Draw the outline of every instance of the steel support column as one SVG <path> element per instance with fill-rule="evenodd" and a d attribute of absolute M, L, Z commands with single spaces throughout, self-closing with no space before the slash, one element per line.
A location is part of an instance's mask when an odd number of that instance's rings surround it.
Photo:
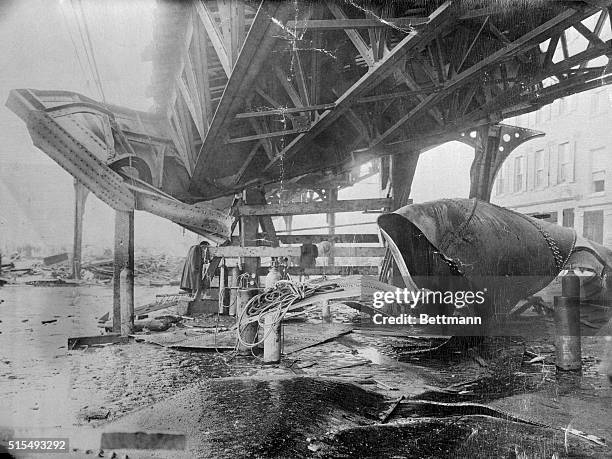
<path fill-rule="evenodd" d="M 74 229 L 73 242 L 72 265 L 72 279 L 80 279 L 80 275 L 82 258 L 82 246 L 83 224 L 83 219 L 86 201 L 89 191 L 82 183 L 75 179 L 74 182 L 75 197 L 74 216 Z"/>
<path fill-rule="evenodd" d="M 115 211 L 115 235 L 114 258 L 113 287 L 113 333 L 121 333 L 121 284 L 120 279 L 121 271 L 125 268 L 134 272 L 134 211 Z M 131 295 L 128 294 L 128 298 L 134 298 L 132 282 L 131 290 L 132 289 Z"/>
<path fill-rule="evenodd" d="M 520 145 L 530 139 L 543 136 L 543 132 L 502 124 L 480 126 L 460 140 L 473 146 L 475 150 L 475 155 L 470 172 L 471 185 L 469 197 L 489 202 L 495 177 L 501 166 L 510 153 Z"/>

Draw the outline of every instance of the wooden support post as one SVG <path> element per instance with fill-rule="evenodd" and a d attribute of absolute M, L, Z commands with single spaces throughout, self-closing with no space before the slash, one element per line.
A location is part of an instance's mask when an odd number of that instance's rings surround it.
<path fill-rule="evenodd" d="M 257 216 L 242 216 L 240 219 L 240 229 L 241 247 L 257 246 L 257 235 L 259 228 L 259 220 Z M 249 275 L 249 279 L 247 288 L 251 289 L 259 287 L 259 283 L 258 270 L 260 266 L 260 258 L 256 257 L 242 257 L 243 272 Z M 245 204 L 265 204 L 265 197 L 263 192 L 258 189 L 248 189 L 243 191 L 243 200 Z M 250 339 L 254 342 L 257 340 L 257 323 L 250 323 L 241 334 L 245 340 Z M 241 353 L 248 353 L 249 349 L 240 349 Z"/>
<path fill-rule="evenodd" d="M 292 234 L 292 230 L 293 216 L 291 215 L 285 215 L 283 217 L 287 234 Z"/>
<path fill-rule="evenodd" d="M 336 221 L 334 212 L 332 212 L 327 214 L 327 222 L 329 226 L 329 240 L 331 244 L 330 256 L 328 258 L 328 266 L 335 266 L 334 253 L 334 243 L 333 236 L 335 233 L 335 227 Z M 328 191 L 328 198 L 329 202 L 332 207 L 338 199 L 338 188 L 329 188 Z"/>
<path fill-rule="evenodd" d="M 82 258 L 82 246 L 83 224 L 83 219 L 86 201 L 89 191 L 81 182 L 75 179 L 74 184 L 75 197 L 74 216 L 73 252 L 72 257 L 72 272 L 71 277 L 76 280 L 80 279 L 80 275 Z"/>
<path fill-rule="evenodd" d="M 121 336 L 126 336 L 132 333 L 134 329 L 134 280 L 133 271 L 127 267 L 121 270 L 120 279 L 120 284 L 121 324 Z"/>
<path fill-rule="evenodd" d="M 237 316 L 238 292 L 238 279 L 240 275 L 240 269 L 237 267 L 232 267 L 230 271 L 230 278 L 229 285 L 230 289 L 230 293 L 229 316 Z"/>
<path fill-rule="evenodd" d="M 227 283 L 227 272 L 225 263 L 225 259 L 223 258 L 220 265 L 219 270 L 219 278 L 218 301 L 218 311 L 219 315 L 225 315 L 225 294 Z"/>
<path fill-rule="evenodd" d="M 113 333 L 121 333 L 121 271 L 125 268 L 134 271 L 134 211 L 121 211 L 115 210 L 115 236 L 114 259 L 113 290 Z M 131 293 L 132 302 L 134 297 L 132 282 Z M 133 303 L 131 307 L 133 311 Z"/>

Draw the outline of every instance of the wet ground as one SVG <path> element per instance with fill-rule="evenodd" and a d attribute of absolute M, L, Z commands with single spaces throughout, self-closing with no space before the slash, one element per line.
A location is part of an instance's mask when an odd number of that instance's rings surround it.
<path fill-rule="evenodd" d="M 444 343 L 441 339 L 389 337 L 358 330 L 330 341 L 290 354 L 279 365 L 267 366 L 254 357 L 239 357 L 229 353 L 182 351 L 147 343 L 134 343 L 67 350 L 67 337 L 97 335 L 96 319 L 109 310 L 112 294 L 110 287 L 39 287 L 7 286 L 0 290 L 0 420 L 0 440 L 13 436 L 61 434 L 70 438 L 74 457 L 113 457 L 229 457 L 612 457 L 612 449 L 559 429 L 570 426 L 612 443 L 612 392 L 600 367 L 602 339 L 583 338 L 583 375 L 556 377 L 552 337 L 490 339 L 479 345 L 465 347 L 445 346 L 437 353 L 417 354 L 413 351 Z M 99 451 L 101 431 L 176 431 L 187 435 L 187 451 Z M 327 330 L 315 315 L 297 325 L 311 332 L 313 344 Z M 137 287 L 137 304 L 147 303 L 164 290 Z M 343 324 L 351 323 L 351 310 L 335 308 L 333 321 Z M 498 411 L 482 413 L 477 406 L 460 406 L 456 403 L 486 404 Z M 410 405 L 415 401 L 434 405 Z"/>

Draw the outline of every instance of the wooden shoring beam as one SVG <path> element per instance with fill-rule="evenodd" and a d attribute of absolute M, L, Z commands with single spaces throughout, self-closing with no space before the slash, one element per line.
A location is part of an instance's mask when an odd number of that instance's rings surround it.
<path fill-rule="evenodd" d="M 598 45 L 604 42 L 599 38 L 598 34 L 590 31 L 585 25 L 578 21 L 573 25 L 574 29 L 575 29 L 589 41 L 589 46 Z"/>
<path fill-rule="evenodd" d="M 515 86 L 492 101 L 484 105 L 474 112 L 492 112 L 500 109 L 506 101 L 519 97 L 521 93 L 525 93 L 526 89 L 530 86 L 537 84 L 549 77 L 563 73 L 582 62 L 591 60 L 609 52 L 612 46 L 612 39 L 600 45 L 594 46 L 569 58 L 551 65 L 536 74 L 528 80 L 523 82 L 524 84 L 520 86 Z"/>
<path fill-rule="evenodd" d="M 281 137 L 287 135 L 295 134 L 299 133 L 304 132 L 305 128 L 295 128 L 286 130 L 269 132 L 263 132 L 260 134 L 258 134 L 234 138 L 228 137 L 225 143 L 228 144 L 232 144 L 251 141 L 256 140 L 273 138 L 274 137 Z"/>
<path fill-rule="evenodd" d="M 232 71 L 232 67 L 230 59 L 223 36 L 216 23 L 215 19 L 203 0 L 196 0 L 195 4 L 198 15 L 214 48 L 220 62 L 228 78 L 230 77 Z"/>
<path fill-rule="evenodd" d="M 602 9 L 599 17 L 592 33 L 599 39 L 601 33 L 606 20 L 609 17 L 607 9 Z M 583 68 L 587 65 L 587 61 L 580 64 L 579 68 Z M 590 40 L 588 46 L 587 44 L 587 49 L 593 46 L 593 44 Z"/>
<path fill-rule="evenodd" d="M 311 82 L 309 99 L 312 104 L 318 104 L 320 95 L 320 82 L 321 54 L 322 38 L 321 33 L 313 32 L 311 58 Z M 318 113 L 315 113 L 315 119 L 318 118 Z"/>
<path fill-rule="evenodd" d="M 372 95 L 359 98 L 355 103 L 358 104 L 365 104 L 394 99 L 406 97 L 412 97 L 418 95 L 427 95 L 438 91 L 443 88 L 440 86 L 429 86 L 427 87 L 420 87 L 420 89 L 416 90 L 398 91 L 381 94 Z M 333 108 L 334 105 L 329 108 Z"/>
<path fill-rule="evenodd" d="M 218 105 L 207 135 L 200 150 L 190 185 L 190 189 L 194 194 L 201 193 L 200 186 L 210 186 L 205 178 L 208 168 L 209 153 L 217 151 L 222 145 L 225 139 L 226 128 L 239 111 L 253 89 L 252 85 L 259 73 L 279 36 L 282 36 L 282 24 L 287 18 L 291 12 L 292 6 L 290 2 L 277 2 L 269 0 L 264 0 L 260 6 L 252 23 L 245 41 Z"/>
<path fill-rule="evenodd" d="M 375 62 L 372 54 L 372 50 L 358 32 L 352 29 L 345 29 L 345 32 L 361 56 L 369 67 L 373 66 Z M 348 19 L 346 15 L 340 6 L 336 2 L 328 1 L 327 6 L 332 13 L 337 19 L 344 20 Z"/>
<path fill-rule="evenodd" d="M 204 111 L 202 104 L 201 90 L 197 81 L 190 55 L 188 51 L 186 58 L 185 57 L 184 73 L 187 85 L 186 88 L 190 96 L 190 98 L 194 106 L 195 112 L 194 120 L 197 120 L 198 125 L 196 126 L 201 138 L 204 138 L 208 126 L 205 124 Z"/>
<path fill-rule="evenodd" d="M 241 216 L 253 216 L 268 215 L 272 216 L 295 215 L 317 214 L 324 213 L 351 212 L 373 210 L 390 209 L 392 204 L 391 200 L 386 198 L 378 199 L 344 200 L 333 201 L 333 203 L 324 201 L 320 202 L 292 203 L 256 205 L 246 206 L 244 205 L 237 208 L 237 214 Z"/>
<path fill-rule="evenodd" d="M 420 93 L 421 89 L 411 76 L 405 71 L 398 68 L 396 72 L 397 75 L 411 91 L 413 91 L 416 98 L 421 102 L 425 99 L 425 96 Z M 437 124 L 441 125 L 445 124 L 442 115 L 437 108 L 433 108 L 428 110 L 428 111 Z"/>
<path fill-rule="evenodd" d="M 484 27 L 489 21 L 489 15 L 484 20 L 481 26 L 471 42 L 468 48 L 464 54 L 462 58 L 455 71 L 455 73 L 459 73 L 461 70 L 465 61 L 470 54 L 474 46 L 481 35 L 482 31 Z"/>
<path fill-rule="evenodd" d="M 190 114 L 184 97 L 182 95 L 176 99 L 177 104 L 176 111 L 179 121 L 179 129 L 183 136 L 186 147 L 187 154 L 191 165 L 195 164 L 195 160 L 196 150 L 194 144 L 194 138 L 190 121 Z"/>
<path fill-rule="evenodd" d="M 566 60 L 569 56 L 569 52 L 567 40 L 566 32 L 567 31 L 563 30 L 560 35 L 561 45 L 564 58 Z"/>
<path fill-rule="evenodd" d="M 279 82 L 291 100 L 295 107 L 300 107 L 304 105 L 298 93 L 289 79 L 287 75 L 279 66 L 275 66 L 274 69 L 277 78 Z"/>
<path fill-rule="evenodd" d="M 280 115 L 281 116 L 288 114 L 309 112 L 321 110 L 327 110 L 335 108 L 335 103 L 330 103 L 328 104 L 322 104 L 307 106 L 297 107 L 279 108 L 271 110 L 265 110 L 248 112 L 238 113 L 235 118 L 239 119 L 258 118 L 263 117 Z"/>
<path fill-rule="evenodd" d="M 479 87 L 479 85 L 477 84 L 473 84 L 468 88 L 465 96 L 461 104 L 458 108 L 458 113 L 460 116 L 464 115 L 466 111 L 473 99 L 476 92 Z"/>
<path fill-rule="evenodd" d="M 288 21 L 287 27 L 298 30 L 333 30 L 356 29 L 364 29 L 368 28 L 377 29 L 392 28 L 408 30 L 412 26 L 425 24 L 428 19 L 426 16 L 413 16 L 409 17 L 385 18 L 384 20 L 378 19 L 372 17 L 364 19 L 344 19 L 340 18 L 336 19 L 308 20 L 296 20 Z"/>
<path fill-rule="evenodd" d="M 279 235 L 280 242 L 284 244 L 294 244 L 317 243 L 324 241 L 330 240 L 330 237 L 336 243 L 379 243 L 380 239 L 378 234 L 335 234 L 332 236 L 325 234 L 297 235 L 287 234 L 285 235 Z"/>
<path fill-rule="evenodd" d="M 546 52 L 544 59 L 543 66 L 545 68 L 551 64 L 559 42 L 561 34 L 556 34 L 550 38 L 550 41 L 548 46 Z"/>
<path fill-rule="evenodd" d="M 311 104 L 309 96 L 309 92 L 307 86 L 306 79 L 298 52 L 294 50 L 292 53 L 292 67 L 295 73 L 295 78 L 301 101 L 301 106 L 308 106 Z"/>
<path fill-rule="evenodd" d="M 442 85 L 446 80 L 446 73 L 444 69 L 445 61 L 442 50 L 440 42 L 441 39 L 438 37 L 430 43 L 430 47 L 434 46 L 432 50 L 435 64 L 437 71 L 438 76 L 438 80 Z"/>
<path fill-rule="evenodd" d="M 238 184 L 244 175 L 248 167 L 257 153 L 260 146 L 264 145 L 264 140 L 260 140 L 254 144 L 249 153 L 245 161 L 238 172 L 235 176 L 234 181 L 234 186 Z"/>
<path fill-rule="evenodd" d="M 237 59 L 245 37 L 245 2 L 241 0 L 230 0 L 230 13 L 229 17 L 230 21 L 230 38 L 229 49 L 231 53 L 231 62 L 233 66 Z"/>
<path fill-rule="evenodd" d="M 519 38 L 503 48 L 493 53 L 489 56 L 481 60 L 468 69 L 456 75 L 453 79 L 446 82 L 443 90 L 426 98 L 373 141 L 373 146 L 377 145 L 396 133 L 405 123 L 419 115 L 422 111 L 430 108 L 463 85 L 475 80 L 482 72 L 499 63 L 536 46 L 555 30 L 571 25 L 573 21 L 584 19 L 585 12 L 577 12 L 570 8 Z"/>
<path fill-rule="evenodd" d="M 191 176 L 192 170 L 192 165 L 189 159 L 187 148 L 185 144 L 183 136 L 179 129 L 178 115 L 176 114 L 176 110 L 174 106 L 169 109 L 168 116 L 170 127 L 169 132 L 174 145 L 188 172 Z"/>
<path fill-rule="evenodd" d="M 249 119 L 249 123 L 250 123 L 254 131 L 259 135 L 267 134 L 270 131 L 265 127 L 266 123 L 260 120 L 256 119 Z M 274 148 L 269 138 L 261 138 L 260 141 L 269 159 L 273 158 L 275 153 L 274 152 Z M 251 156 L 252 151 L 249 155 Z"/>
<path fill-rule="evenodd" d="M 448 26 L 453 20 L 449 2 L 444 2 L 429 18 L 428 26 L 422 31 L 418 33 L 411 33 L 400 42 L 372 68 L 343 94 L 336 102 L 336 108 L 323 113 L 317 121 L 313 124 L 308 132 L 300 135 L 290 142 L 278 156 L 266 166 L 265 170 L 271 169 L 281 158 L 291 157 L 299 152 L 313 139 L 321 133 L 348 110 L 357 100 L 379 84 L 392 73 L 399 62 L 412 52 L 417 50 L 428 43 L 439 33 L 441 29 Z"/>
<path fill-rule="evenodd" d="M 316 243 L 333 240 L 337 244 L 367 244 L 379 243 L 381 242 L 379 234 L 369 233 L 360 233 L 358 234 L 344 233 L 331 235 L 327 234 L 283 234 L 277 235 L 280 243 L 287 244 L 297 244 Z M 232 236 L 232 245 L 239 243 L 239 237 Z M 257 236 L 258 239 L 264 239 L 266 235 L 260 232 Z"/>
<path fill-rule="evenodd" d="M 189 90 L 187 86 L 180 76 L 176 81 L 181 96 L 182 96 L 184 104 L 186 105 L 201 138 L 205 136 L 206 132 L 204 128 L 204 124 L 202 119 L 201 114 L 198 109 L 196 99 L 192 95 Z"/>
<path fill-rule="evenodd" d="M 236 258 L 247 257 L 257 257 L 261 258 L 274 257 L 287 257 L 296 258 L 300 257 L 301 247 L 289 246 L 280 247 L 260 246 L 247 246 L 243 247 L 230 245 L 221 247 L 207 247 L 208 255 L 214 257 Z M 352 257 L 356 258 L 367 257 L 382 257 L 385 251 L 385 247 L 335 247 L 332 252 L 334 257 Z"/>
<path fill-rule="evenodd" d="M 267 239 L 269 241 L 272 243 L 272 247 L 279 247 L 279 240 L 275 230 L 274 224 L 273 220 L 271 216 L 259 216 L 259 224 Z"/>
<path fill-rule="evenodd" d="M 201 101 L 202 113 L 202 117 L 205 123 L 205 129 L 208 130 L 211 120 L 213 114 L 212 109 L 209 78 L 208 73 L 208 54 L 205 33 L 202 23 L 198 20 L 194 20 L 193 57 L 193 68 Z"/>

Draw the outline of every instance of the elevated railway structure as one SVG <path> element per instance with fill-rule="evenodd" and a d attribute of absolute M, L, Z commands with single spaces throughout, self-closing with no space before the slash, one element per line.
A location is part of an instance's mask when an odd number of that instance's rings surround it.
<path fill-rule="evenodd" d="M 70 92 L 15 88 L 6 103 L 26 124 L 35 144 L 74 177 L 77 185 L 77 234 L 86 188 L 117 211 L 117 264 L 133 263 L 133 209 L 145 210 L 171 220 L 206 237 L 213 244 L 255 245 L 260 230 L 277 244 L 271 216 L 292 214 L 282 206 L 307 189 L 317 202 L 294 204 L 293 214 L 312 213 L 314 209 L 331 215 L 355 204 L 337 201 L 337 189 L 354 183 L 356 167 L 373 160 L 390 192 L 389 201 L 378 208 L 396 208 L 407 203 L 419 154 L 433 147 L 455 139 L 472 145 L 476 152 L 471 171 L 471 197 L 489 200 L 492 184 L 501 163 L 517 145 L 543 133 L 502 124 L 501 120 L 535 110 L 555 99 L 610 83 L 610 7 L 611 0 L 401 1 L 381 5 L 377 2 L 203 0 L 159 3 L 153 46 L 153 77 L 150 88 L 157 110 L 147 113 L 110 105 Z M 245 257 L 246 271 L 257 271 L 257 257 Z M 240 238 L 230 241 L 235 223 L 240 222 Z M 266 203 L 276 203 L 260 214 Z"/>

